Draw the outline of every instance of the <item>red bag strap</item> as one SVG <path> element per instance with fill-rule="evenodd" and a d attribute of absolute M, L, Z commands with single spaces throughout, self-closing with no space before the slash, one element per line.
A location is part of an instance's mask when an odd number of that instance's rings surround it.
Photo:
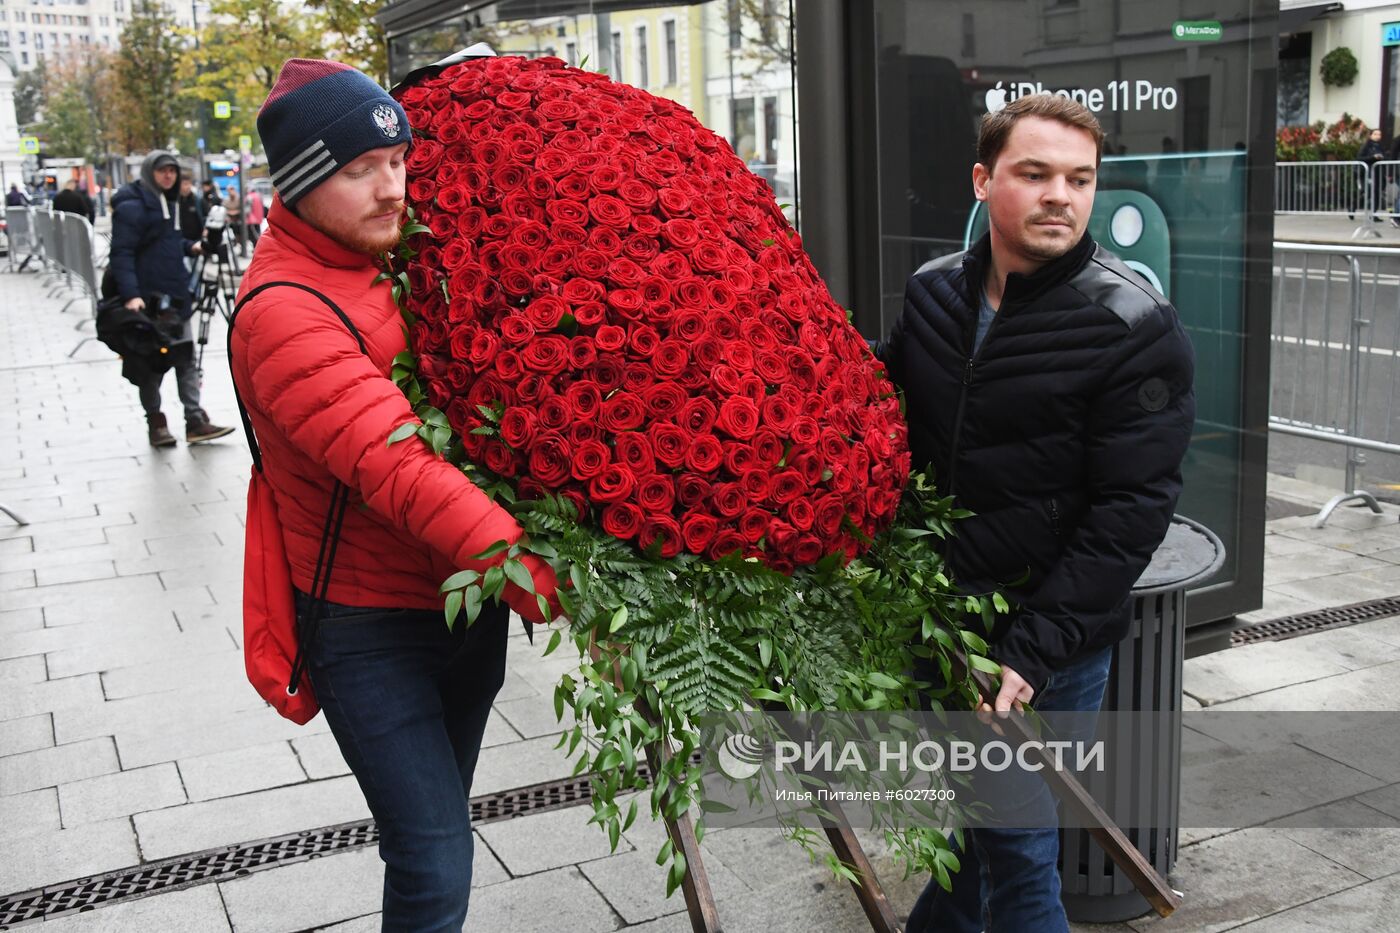
<path fill-rule="evenodd" d="M 310 600 L 305 619 L 300 620 L 298 646 L 287 688 L 288 695 L 295 695 L 306 664 L 305 645 L 314 639 L 318 630 L 327 596 L 331 573 L 350 494 L 347 485 L 337 480 L 332 495 L 321 540 Z M 249 291 L 238 303 L 229 319 L 228 336 L 228 355 L 231 377 L 233 364 L 232 335 L 238 312 L 253 298 L 268 289 L 280 286 L 296 288 L 315 296 L 333 311 L 355 338 L 361 352 L 369 356 L 366 344 L 352 321 L 331 299 L 310 286 L 290 281 L 276 281 L 261 284 Z M 238 390 L 236 380 L 231 379 L 242 422 L 256 469 L 262 473 L 262 459 L 247 409 Z"/>

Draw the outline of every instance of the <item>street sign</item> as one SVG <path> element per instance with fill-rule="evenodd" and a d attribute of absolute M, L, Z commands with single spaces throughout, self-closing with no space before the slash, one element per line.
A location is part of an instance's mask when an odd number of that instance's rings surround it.
<path fill-rule="evenodd" d="M 21 146 L 20 148 L 21 154 L 37 154 L 41 151 L 38 137 L 34 136 L 25 136 L 21 138 Z"/>
<path fill-rule="evenodd" d="M 203 137 L 197 138 L 197 144 L 196 148 L 202 150 L 204 149 L 206 145 Z"/>
<path fill-rule="evenodd" d="M 247 154 L 251 153 L 252 147 L 251 135 L 240 135 L 238 138 L 240 152 L 246 155 Z"/>
<path fill-rule="evenodd" d="M 231 105 L 229 101 L 216 101 L 214 104 L 214 117 L 217 119 L 229 119 L 231 116 Z"/>
<path fill-rule="evenodd" d="M 1210 42 L 1221 41 L 1223 34 L 1223 29 L 1220 21 L 1178 21 L 1173 24 L 1172 35 L 1178 41 Z"/>

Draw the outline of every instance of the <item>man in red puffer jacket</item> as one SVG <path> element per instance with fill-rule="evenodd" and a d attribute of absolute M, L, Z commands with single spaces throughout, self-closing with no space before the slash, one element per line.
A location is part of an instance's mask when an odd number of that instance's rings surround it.
<path fill-rule="evenodd" d="M 407 347 L 388 282 L 376 283 L 376 256 L 398 243 L 410 132 L 402 108 L 373 81 L 347 66 L 325 61 L 289 60 L 257 118 L 277 193 L 262 240 L 242 282 L 243 296 L 269 282 L 295 282 L 315 289 L 340 308 L 363 338 L 367 356 L 334 311 L 312 294 L 287 285 L 265 288 L 240 308 L 230 342 L 232 374 L 262 449 L 263 477 L 272 489 L 300 610 L 307 607 L 333 490 L 339 480 L 350 492 L 320 625 L 308 630 L 303 648 L 314 693 L 378 823 L 384 862 L 383 929 L 460 931 L 466 914 L 471 881 L 472 842 L 468 804 L 472 776 L 490 706 L 503 680 L 508 610 L 488 606 L 474 625 L 448 632 L 441 609 L 440 582 L 495 542 L 520 538 L 518 524 L 459 471 L 415 438 L 389 445 L 386 440 L 398 426 L 416 421 L 408 401 L 389 378 L 392 359 Z M 541 621 L 533 595 L 512 588 L 506 601 L 528 620 Z M 531 564 L 537 591 L 551 597 L 556 582 L 546 563 Z"/>

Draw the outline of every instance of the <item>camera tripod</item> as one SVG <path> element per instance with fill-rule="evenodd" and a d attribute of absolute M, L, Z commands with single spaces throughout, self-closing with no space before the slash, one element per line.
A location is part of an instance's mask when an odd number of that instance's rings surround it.
<path fill-rule="evenodd" d="M 212 319 L 216 312 L 221 314 L 226 322 L 231 319 L 235 305 L 240 271 L 228 244 L 207 236 L 203 242 L 205 251 L 197 259 L 192 280 L 192 299 L 194 310 L 199 316 L 197 368 L 203 378 L 203 358 Z"/>

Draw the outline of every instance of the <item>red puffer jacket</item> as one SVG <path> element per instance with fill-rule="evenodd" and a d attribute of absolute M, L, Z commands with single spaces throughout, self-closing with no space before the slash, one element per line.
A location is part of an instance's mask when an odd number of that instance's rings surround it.
<path fill-rule="evenodd" d="M 515 541 L 522 533 L 517 523 L 461 473 L 414 437 L 387 447 L 386 438 L 398 425 L 416 420 L 408 401 L 388 377 L 393 357 L 407 348 L 388 282 L 372 284 L 379 271 L 371 258 L 346 249 L 311 227 L 274 198 L 267 230 L 242 281 L 240 296 L 267 282 L 295 280 L 329 296 L 356 325 L 370 353 L 366 358 L 343 323 L 316 297 L 295 288 L 270 288 L 240 310 L 231 343 L 233 377 L 247 408 L 262 450 L 265 477 L 273 490 L 294 584 L 305 593 L 311 589 L 322 533 L 336 479 L 346 483 L 351 494 L 328 592 L 329 601 L 348 605 L 393 608 L 431 608 L 441 605 L 440 583 L 457 570 L 482 565 L 468 559 L 499 540 Z M 527 619 L 542 621 L 534 598 L 511 586 L 506 595 L 509 605 Z M 549 566 L 531 558 L 529 562 L 539 592 L 552 597 L 555 580 Z"/>

